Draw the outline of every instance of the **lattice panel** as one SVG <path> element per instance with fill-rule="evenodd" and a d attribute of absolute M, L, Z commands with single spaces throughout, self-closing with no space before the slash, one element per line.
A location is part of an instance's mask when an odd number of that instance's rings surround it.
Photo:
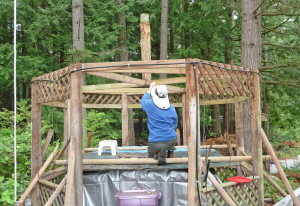
<path fill-rule="evenodd" d="M 33 80 L 37 85 L 37 91 L 38 99 L 39 103 L 43 103 L 55 101 L 63 101 L 69 98 L 70 94 L 69 92 L 70 84 L 70 79 L 69 75 L 65 75 L 70 71 L 68 67 L 61 69 L 41 76 L 34 79 Z"/>
<path fill-rule="evenodd" d="M 249 97 L 253 95 L 253 77 L 258 74 L 247 72 L 242 72 L 247 70 L 245 68 L 231 65 L 212 62 L 201 60 L 202 64 L 197 65 L 199 72 L 199 93 L 202 94 L 216 95 L 227 96 L 247 96 Z M 218 67 L 226 68 L 227 69 L 222 69 Z M 233 71 L 235 70 L 243 70 L 241 71 Z"/>
<path fill-rule="evenodd" d="M 84 103 L 91 104 L 122 104 L 122 95 L 118 95 L 100 94 L 88 93 L 84 93 Z M 140 104 L 141 100 L 143 95 L 128 95 L 128 103 L 131 104 Z M 171 103 L 181 103 L 182 100 L 181 95 L 182 94 L 169 94 L 169 99 Z"/>
<path fill-rule="evenodd" d="M 241 183 L 239 183 L 225 187 L 224 188 L 229 195 L 236 204 L 240 206 L 257 206 L 258 204 L 258 194 L 256 185 L 258 184 L 258 179 L 255 179 L 248 183 L 239 184 Z M 207 192 L 203 192 L 201 196 L 201 200 L 207 203 L 208 206 L 223 206 L 228 205 L 217 191 L 217 190 Z"/>
<path fill-rule="evenodd" d="M 45 205 L 55 190 L 54 189 L 41 184 L 39 184 L 40 200 L 40 205 Z M 58 206 L 64 206 L 65 194 L 66 193 L 62 191 L 57 197 L 53 204 L 51 205 Z"/>
<path fill-rule="evenodd" d="M 228 167 L 216 167 L 214 168 L 217 174 L 222 182 L 227 182 L 227 178 L 232 177 L 237 175 L 237 173 L 236 168 Z"/>

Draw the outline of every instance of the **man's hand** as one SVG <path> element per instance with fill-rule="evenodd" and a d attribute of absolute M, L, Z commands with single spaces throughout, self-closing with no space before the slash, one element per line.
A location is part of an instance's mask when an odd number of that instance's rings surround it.
<path fill-rule="evenodd" d="M 151 90 L 155 85 L 155 82 L 152 82 L 149 87 L 148 91 L 146 92 L 150 94 Z"/>

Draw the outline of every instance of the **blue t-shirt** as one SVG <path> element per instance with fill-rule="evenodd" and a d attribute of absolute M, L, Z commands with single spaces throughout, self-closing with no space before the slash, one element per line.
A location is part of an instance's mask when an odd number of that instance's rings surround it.
<path fill-rule="evenodd" d="M 148 139 L 149 142 L 159 142 L 172 140 L 176 138 L 177 137 L 177 133 L 175 129 L 177 128 L 178 118 L 177 114 L 174 107 L 171 105 L 169 109 L 165 110 L 161 109 L 156 106 L 155 105 L 150 97 L 150 93 L 145 93 L 142 98 L 141 101 L 141 105 L 144 111 L 147 113 L 148 119 L 149 138 Z"/>

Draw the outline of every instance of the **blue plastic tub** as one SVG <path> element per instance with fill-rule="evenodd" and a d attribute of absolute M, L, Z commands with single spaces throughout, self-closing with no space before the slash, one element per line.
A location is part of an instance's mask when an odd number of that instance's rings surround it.
<path fill-rule="evenodd" d="M 161 192 L 156 190 L 122 190 L 116 194 L 115 197 L 117 198 L 118 202 L 118 206 L 158 206 L 159 200 L 161 197 Z"/>

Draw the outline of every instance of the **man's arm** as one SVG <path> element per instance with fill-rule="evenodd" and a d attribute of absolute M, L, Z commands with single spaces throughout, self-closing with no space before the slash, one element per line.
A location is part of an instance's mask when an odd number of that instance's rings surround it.
<path fill-rule="evenodd" d="M 151 92 L 151 89 L 155 86 L 155 82 L 152 82 L 149 87 L 148 91 L 144 94 L 141 100 L 141 105 L 145 112 L 146 111 L 147 113 L 147 103 L 151 103 L 149 102 L 153 100 L 150 99 Z"/>

